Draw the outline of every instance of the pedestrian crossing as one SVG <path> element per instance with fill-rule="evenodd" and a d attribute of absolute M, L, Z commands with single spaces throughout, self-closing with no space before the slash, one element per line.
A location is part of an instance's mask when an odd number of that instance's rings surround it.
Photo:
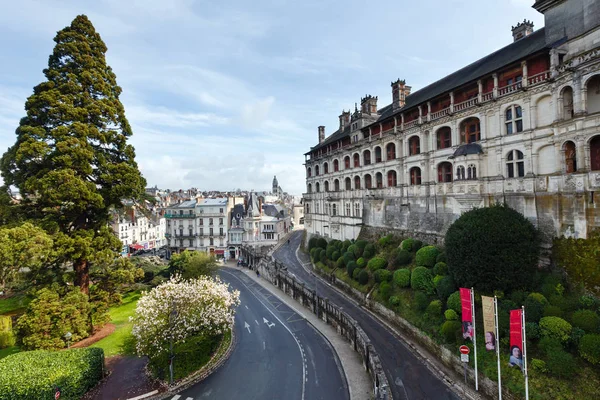
<path fill-rule="evenodd" d="M 175 395 L 170 399 L 173 400 L 179 400 L 181 397 L 181 395 Z M 191 397 L 188 397 L 184 400 L 195 400 Z"/>

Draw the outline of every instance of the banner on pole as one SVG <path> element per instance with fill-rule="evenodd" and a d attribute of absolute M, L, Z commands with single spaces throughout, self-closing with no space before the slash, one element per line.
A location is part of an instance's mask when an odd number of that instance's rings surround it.
<path fill-rule="evenodd" d="M 509 364 L 511 367 L 515 366 L 519 367 L 519 369 L 523 370 L 523 343 L 522 328 L 523 330 L 522 321 L 522 309 L 516 310 L 510 310 L 510 351 Z"/>
<path fill-rule="evenodd" d="M 473 306 L 471 300 L 471 289 L 465 288 L 460 288 L 460 293 L 462 313 L 462 318 L 463 338 L 473 341 L 473 329 L 472 308 Z"/>
<path fill-rule="evenodd" d="M 483 316 L 484 331 L 485 343 L 485 347 L 487 351 L 492 351 L 496 349 L 496 334 L 495 317 L 494 302 L 494 298 L 485 296 L 481 296 L 482 300 Z"/>

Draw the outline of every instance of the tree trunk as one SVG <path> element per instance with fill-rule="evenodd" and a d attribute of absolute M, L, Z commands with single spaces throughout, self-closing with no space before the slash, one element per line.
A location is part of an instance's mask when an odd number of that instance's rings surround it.
<path fill-rule="evenodd" d="M 87 259 L 79 259 L 74 262 L 75 279 L 74 282 L 75 286 L 79 286 L 82 293 L 89 295 L 89 267 Z"/>

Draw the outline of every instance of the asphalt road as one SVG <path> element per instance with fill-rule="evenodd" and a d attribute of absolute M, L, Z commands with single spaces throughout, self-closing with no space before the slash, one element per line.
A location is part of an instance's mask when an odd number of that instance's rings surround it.
<path fill-rule="evenodd" d="M 234 327 L 237 339 L 236 347 L 228 360 L 216 371 L 203 381 L 174 396 L 173 399 L 288 399 L 292 400 L 333 399 L 349 400 L 348 386 L 338 359 L 329 342 L 305 320 L 259 285 L 246 276 L 239 270 L 224 267 L 219 273 L 222 280 L 230 284 L 231 288 L 239 290 L 241 303 L 236 312 Z"/>
<path fill-rule="evenodd" d="M 369 337 L 378 354 L 391 387 L 393 398 L 414 400 L 419 399 L 460 399 L 456 395 L 415 356 L 398 337 L 365 310 L 346 297 L 320 280 L 316 282 L 318 295 L 325 297 L 342 307 L 347 312 L 358 322 Z M 315 276 L 304 269 L 296 257 L 296 250 L 299 246 L 304 232 L 299 230 L 292 235 L 290 244 L 283 245 L 274 253 L 274 257 L 281 262 L 300 280 L 304 281 L 307 287 L 315 288 Z M 308 256 L 298 250 L 298 255 L 305 264 L 310 261 Z"/>

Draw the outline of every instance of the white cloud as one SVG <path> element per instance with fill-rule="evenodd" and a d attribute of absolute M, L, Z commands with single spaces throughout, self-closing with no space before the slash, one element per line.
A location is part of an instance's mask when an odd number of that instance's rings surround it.
<path fill-rule="evenodd" d="M 252 129 L 260 128 L 267 119 L 272 106 L 276 100 L 271 96 L 264 99 L 258 100 L 251 104 L 246 104 L 242 106 L 241 115 L 241 122 L 244 127 Z"/>
<path fill-rule="evenodd" d="M 161 126 L 182 128 L 187 127 L 204 127 L 214 125 L 221 125 L 229 123 L 229 119 L 212 113 L 184 113 L 169 109 L 165 107 L 160 107 L 152 108 L 144 106 L 129 106 L 126 111 L 128 119 L 133 123 L 148 126 L 156 125 Z"/>

